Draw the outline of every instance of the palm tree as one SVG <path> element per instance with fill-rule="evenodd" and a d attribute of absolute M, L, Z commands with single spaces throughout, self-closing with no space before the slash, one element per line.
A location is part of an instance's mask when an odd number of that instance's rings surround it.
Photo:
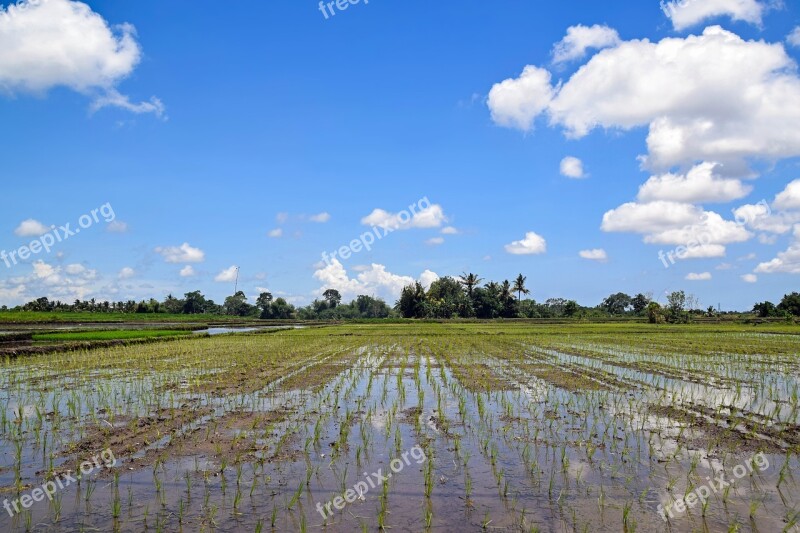
<path fill-rule="evenodd" d="M 504 280 L 504 281 L 501 285 L 501 298 L 504 303 L 509 299 L 513 299 L 511 286 L 508 280 Z"/>
<path fill-rule="evenodd" d="M 522 301 L 521 300 L 521 295 L 523 294 L 527 295 L 530 294 L 530 290 L 525 287 L 525 283 L 527 278 L 521 274 L 519 274 L 514 283 L 513 291 L 518 292 L 518 300 Z"/>
<path fill-rule="evenodd" d="M 471 273 L 463 273 L 459 279 L 460 283 L 466 287 L 468 296 L 471 298 L 473 293 L 473 289 L 483 280 L 475 274 Z"/>

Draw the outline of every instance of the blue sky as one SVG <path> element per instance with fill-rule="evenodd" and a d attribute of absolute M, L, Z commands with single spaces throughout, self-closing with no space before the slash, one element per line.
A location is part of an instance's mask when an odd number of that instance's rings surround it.
<path fill-rule="evenodd" d="M 0 261 L 0 304 L 15 305 L 43 295 L 56 299 L 90 298 L 124 300 L 201 290 L 219 302 L 233 291 L 229 267 L 241 267 L 240 287 L 252 298 L 264 288 L 304 305 L 331 285 L 351 296 L 365 291 L 392 300 L 404 283 L 470 271 L 497 281 L 525 274 L 536 301 L 561 296 L 594 306 L 611 292 L 650 292 L 663 302 L 664 291 L 683 289 L 698 296 L 700 304 L 740 310 L 796 289 L 800 265 L 800 186 L 791 186 L 800 176 L 800 83 L 795 64 L 800 54 L 800 6 L 744 0 L 684 1 L 661 7 L 658 1 L 545 3 L 526 1 L 444 3 L 371 0 L 325 18 L 315 1 L 198 3 L 34 0 L 6 9 L 0 20 L 0 140 L 4 186 L 0 249 L 10 252 L 36 239 L 51 225 L 71 223 L 105 203 L 114 207 L 115 223 L 101 221 L 64 242 L 9 267 Z M 371 230 L 365 220 L 380 221 L 425 197 L 433 207 L 420 218 L 346 260 L 326 266 L 320 257 Z M 666 269 L 658 254 L 687 244 L 698 257 L 679 259 Z M 696 235 L 709 236 L 706 246 L 688 245 Z M 581 161 L 571 169 L 560 167 L 567 156 Z"/>

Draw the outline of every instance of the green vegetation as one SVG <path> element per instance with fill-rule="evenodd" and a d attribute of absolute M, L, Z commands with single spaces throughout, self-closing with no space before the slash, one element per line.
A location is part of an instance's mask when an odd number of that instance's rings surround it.
<path fill-rule="evenodd" d="M 210 530 L 225 522 L 242 531 L 262 530 L 265 522 L 278 531 L 325 527 L 334 530 L 406 529 L 547 531 L 552 530 L 747 530 L 780 531 L 798 520 L 800 467 L 800 329 L 791 324 L 652 324 L 629 322 L 534 325 L 518 322 L 355 324 L 230 336 L 184 338 L 1 360 L 0 365 L 0 452 L 8 459 L 0 473 L 4 493 L 11 499 L 77 466 L 79 462 L 109 447 L 123 463 L 35 505 L 36 522 L 53 530 L 96 529 Z M 322 518 L 315 504 L 332 500 L 373 472 L 388 473 L 390 464 L 414 446 L 424 451 L 425 459 L 370 487 L 343 510 Z M 664 525 L 655 507 L 677 500 L 722 472 L 734 485 Z M 736 466 L 746 464 L 759 452 L 771 465 L 733 480 Z M 9 529 L 25 529 L 28 518 L 21 515 Z"/>
<path fill-rule="evenodd" d="M 149 338 L 166 337 L 182 335 L 189 335 L 193 332 L 185 330 L 159 330 L 142 329 L 138 330 L 109 330 L 77 332 L 37 333 L 33 335 L 33 341 L 59 342 L 105 340 L 120 340 Z"/>

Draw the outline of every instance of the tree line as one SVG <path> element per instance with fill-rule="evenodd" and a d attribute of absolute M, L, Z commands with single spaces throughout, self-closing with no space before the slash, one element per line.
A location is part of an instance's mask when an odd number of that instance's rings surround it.
<path fill-rule="evenodd" d="M 219 304 L 205 297 L 201 291 L 187 292 L 181 299 L 170 294 L 162 301 L 153 299 L 137 301 L 131 300 L 115 302 L 77 299 L 71 304 L 42 297 L 12 309 L 16 311 L 178 314 L 207 314 L 267 319 L 334 320 L 382 318 L 448 319 L 461 318 L 495 319 L 500 318 L 570 318 L 645 317 L 652 323 L 677 323 L 690 321 L 693 317 L 723 314 L 713 308 L 697 309 L 697 298 L 682 291 L 675 291 L 666 295 L 666 301 L 663 305 L 653 300 L 651 294 L 640 293 L 633 296 L 620 292 L 609 295 L 596 307 L 583 307 L 573 300 L 550 298 L 543 302 L 522 298 L 531 294 L 526 277 L 521 274 L 513 281 L 487 282 L 474 273 L 465 273 L 457 277 L 446 276 L 435 280 L 426 290 L 419 281 L 405 286 L 393 308 L 382 299 L 362 294 L 348 303 L 343 303 L 341 294 L 335 289 L 326 289 L 321 298 L 304 307 L 297 308 L 282 297 L 274 298 L 270 292 L 262 292 L 251 305 L 244 292 L 238 291 Z M 800 316 L 800 293 L 794 292 L 784 296 L 778 305 L 766 301 L 755 304 L 751 312 L 761 318 L 784 318 Z"/>

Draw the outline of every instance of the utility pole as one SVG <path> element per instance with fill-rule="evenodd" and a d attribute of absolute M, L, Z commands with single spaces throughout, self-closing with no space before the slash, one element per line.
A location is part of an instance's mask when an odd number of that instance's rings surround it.
<path fill-rule="evenodd" d="M 236 270 L 236 278 L 235 285 L 234 296 L 238 291 L 238 283 L 239 271 L 240 269 L 237 265 Z"/>

